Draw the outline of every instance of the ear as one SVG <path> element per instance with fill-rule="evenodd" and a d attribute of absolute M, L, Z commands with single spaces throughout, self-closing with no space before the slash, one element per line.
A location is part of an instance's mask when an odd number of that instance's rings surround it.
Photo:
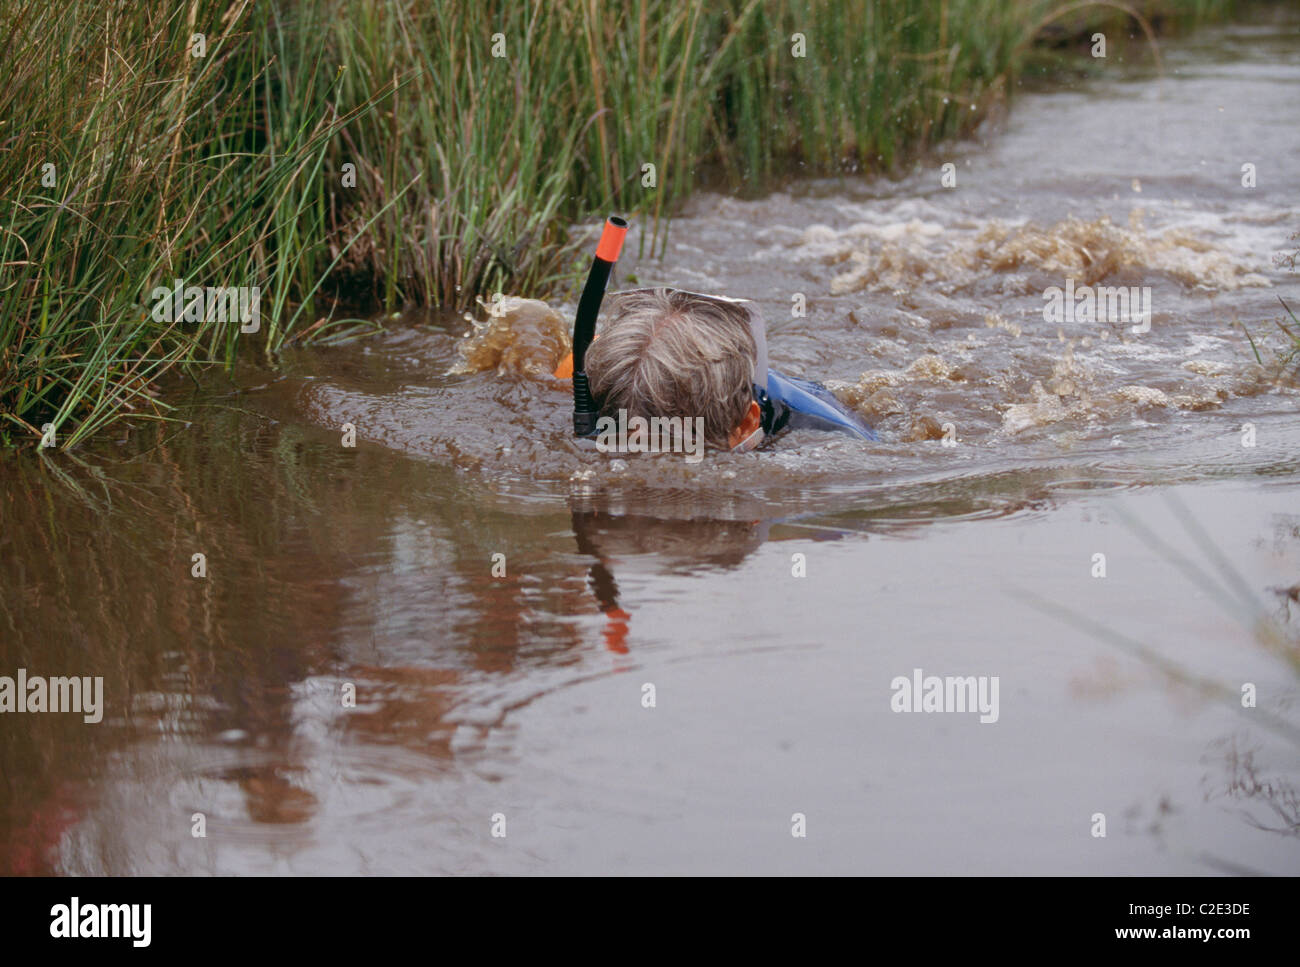
<path fill-rule="evenodd" d="M 730 432 L 728 440 L 728 446 L 733 448 L 755 432 L 761 426 L 761 410 L 757 401 L 751 401 L 749 408 L 739 424 Z"/>

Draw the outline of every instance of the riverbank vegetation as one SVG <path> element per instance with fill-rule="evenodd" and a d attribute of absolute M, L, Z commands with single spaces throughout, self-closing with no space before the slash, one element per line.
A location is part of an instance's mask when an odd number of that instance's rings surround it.
<path fill-rule="evenodd" d="M 1228 13 L 1231 0 L 1162 0 L 1128 5 L 1029 0 L 871 0 L 855 5 L 796 0 L 559 0 L 526 4 L 449 0 L 425 6 L 386 0 L 317 3 L 185 0 L 162 6 L 105 0 L 0 0 L 0 45 L 7 74 L 0 103 L 0 444 L 74 446 L 121 417 L 167 418 L 159 378 L 258 353 L 272 361 L 287 340 L 329 342 L 368 328 L 358 316 L 411 304 L 463 308 L 493 290 L 542 295 L 568 289 L 577 263 L 570 226 L 615 210 L 634 213 L 649 227 L 644 244 L 662 247 L 673 207 L 705 178 L 753 194 L 789 174 L 888 171 L 936 142 L 967 132 L 998 104 L 1044 49 L 1084 52 L 1093 29 L 1136 35 Z M 256 288 L 261 312 L 257 331 L 233 318 L 170 319 L 153 292 L 183 286 Z"/>

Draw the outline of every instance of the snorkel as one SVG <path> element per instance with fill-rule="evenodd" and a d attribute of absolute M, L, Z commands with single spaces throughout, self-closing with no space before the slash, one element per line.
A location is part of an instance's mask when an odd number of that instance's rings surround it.
<path fill-rule="evenodd" d="M 627 220 L 611 215 L 605 223 L 590 271 L 579 301 L 575 317 L 573 340 L 573 386 L 574 408 L 573 421 L 575 437 L 589 437 L 595 434 L 599 409 L 592 397 L 585 367 L 585 354 L 594 337 L 597 318 L 612 267 L 617 262 L 628 227 Z"/>

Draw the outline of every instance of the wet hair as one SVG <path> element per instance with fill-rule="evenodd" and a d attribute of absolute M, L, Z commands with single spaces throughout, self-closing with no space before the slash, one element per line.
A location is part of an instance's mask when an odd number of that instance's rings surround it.
<path fill-rule="evenodd" d="M 691 293 L 663 288 L 617 294 L 610 297 L 611 315 L 586 353 L 585 368 L 602 416 L 616 417 L 621 408 L 631 417 L 704 418 L 705 441 L 726 450 L 731 431 L 742 422 L 752 399 L 757 349 L 744 306 L 706 299 Z"/>

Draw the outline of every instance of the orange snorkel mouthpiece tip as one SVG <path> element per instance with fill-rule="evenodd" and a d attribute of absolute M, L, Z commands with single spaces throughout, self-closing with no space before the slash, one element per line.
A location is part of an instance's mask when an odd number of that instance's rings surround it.
<path fill-rule="evenodd" d="M 605 223 L 596 252 L 596 257 L 610 263 L 617 262 L 629 226 L 626 221 L 613 215 Z"/>

